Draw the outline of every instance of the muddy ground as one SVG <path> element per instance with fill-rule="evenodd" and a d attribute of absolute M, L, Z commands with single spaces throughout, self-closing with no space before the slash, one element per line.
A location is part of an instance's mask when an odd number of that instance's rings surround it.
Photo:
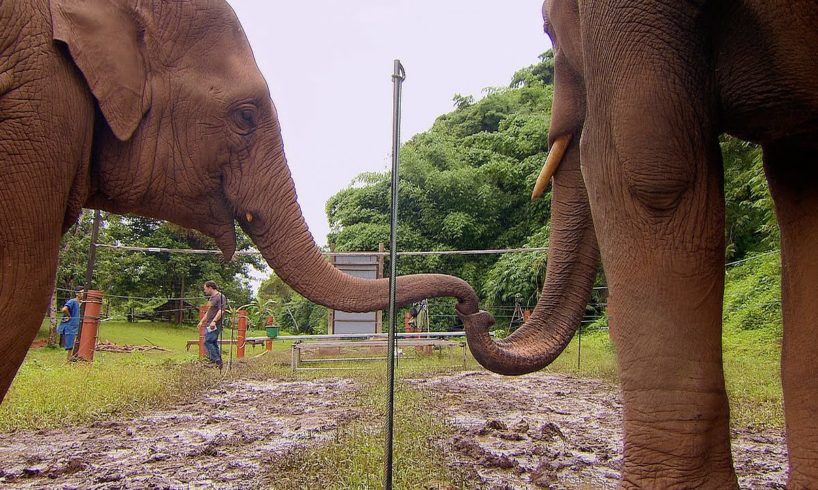
<path fill-rule="evenodd" d="M 4 488 L 228 488 L 235 489 L 269 487 L 271 481 L 265 470 L 271 460 L 295 448 L 319 444 L 334 436 L 338 428 L 353 420 L 367 419 L 353 400 L 359 387 L 353 380 L 324 378 L 299 381 L 233 381 L 219 385 L 198 399 L 136 418 L 116 420 L 73 428 L 0 435 L 0 486 Z M 406 381 L 429 394 L 455 428 L 455 435 L 440 442 L 449 464 L 467 474 L 473 488 L 509 489 L 528 488 L 615 488 L 621 461 L 621 405 L 616 388 L 602 382 L 544 373 L 508 378 L 480 371 Z M 783 436 L 780 431 L 756 432 L 741 430 L 735 432 L 734 455 L 742 488 L 784 488 L 786 466 Z"/>
<path fill-rule="evenodd" d="M 471 473 L 481 488 L 500 489 L 534 488 L 577 489 L 616 489 L 622 457 L 621 403 L 618 390 L 606 382 L 545 373 L 537 373 L 520 377 L 504 377 L 481 370 L 410 382 L 416 387 L 433 393 L 448 418 L 457 429 L 457 434 L 445 443 L 450 464 Z M 784 488 L 786 479 L 786 456 L 782 431 L 752 431 L 744 429 L 733 432 L 733 454 L 741 488 L 753 489 Z"/>

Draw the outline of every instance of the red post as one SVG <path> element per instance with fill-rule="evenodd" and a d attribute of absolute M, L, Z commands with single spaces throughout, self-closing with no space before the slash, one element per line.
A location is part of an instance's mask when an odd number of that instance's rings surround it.
<path fill-rule="evenodd" d="M 89 362 L 93 361 L 97 338 L 99 319 L 101 309 L 103 293 L 97 290 L 88 290 L 85 302 L 85 309 L 81 328 L 80 343 L 77 353 L 78 358 Z"/>
<path fill-rule="evenodd" d="M 270 352 L 272 351 L 272 339 L 268 338 L 265 342 L 265 351 Z M 266 326 L 269 327 L 273 325 L 274 321 L 274 317 L 272 315 L 268 315 L 266 319 Z"/>
<path fill-rule="evenodd" d="M 411 325 L 410 321 L 412 317 L 411 313 L 407 310 L 404 315 L 404 330 L 406 333 L 410 333 L 414 332 L 414 330 Z"/>
<path fill-rule="evenodd" d="M 205 357 L 206 353 L 204 345 L 205 329 L 204 324 L 199 327 L 199 357 L 200 359 Z M 209 305 L 200 305 L 199 308 L 199 321 L 203 320 L 209 308 Z"/>
<path fill-rule="evenodd" d="M 237 359 L 242 359 L 245 355 L 245 346 L 247 327 L 247 311 L 242 309 L 243 310 L 238 310 L 238 329 L 237 352 Z"/>

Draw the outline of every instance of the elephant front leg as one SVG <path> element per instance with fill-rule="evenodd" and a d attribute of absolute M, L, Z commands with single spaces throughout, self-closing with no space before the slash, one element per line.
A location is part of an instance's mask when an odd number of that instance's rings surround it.
<path fill-rule="evenodd" d="M 705 66 L 690 65 L 705 58 L 705 40 L 696 34 L 698 14 L 693 3 L 682 2 L 636 9 L 626 1 L 584 2 L 583 42 L 589 103 L 581 150 L 585 178 L 609 288 L 609 316 L 618 358 L 624 405 L 624 447 L 622 488 L 737 488 L 729 440 L 729 410 L 724 384 L 721 348 L 721 321 L 724 279 L 724 209 L 721 179 L 722 169 L 713 112 L 714 89 Z"/>
<path fill-rule="evenodd" d="M 53 285 L 57 264 L 57 251 L 59 240 L 60 223 L 58 221 L 46 231 L 43 226 L 36 226 L 36 232 L 30 232 L 34 227 L 29 222 L 29 227 L 20 226 L 14 220 L 6 221 L 0 215 L 0 242 L 4 244 L 0 249 L 0 402 L 4 398 L 40 327 L 48 306 L 48 302 Z"/>
<path fill-rule="evenodd" d="M 815 248 L 818 243 L 818 145 L 793 142 L 781 142 L 764 146 L 765 166 L 776 208 L 781 234 L 782 286 L 782 312 L 784 327 L 782 351 L 782 379 L 790 472 L 788 489 L 818 488 L 818 327 L 818 253 Z"/>
<path fill-rule="evenodd" d="M 721 323 L 724 280 L 723 206 L 718 175 L 718 148 L 714 140 L 709 151 L 697 153 L 700 159 L 688 169 L 690 182 L 682 192 L 671 179 L 663 180 L 672 169 L 662 165 L 663 159 L 647 159 L 655 180 L 644 174 L 639 177 L 654 180 L 637 191 L 624 182 L 625 175 L 609 175 L 607 184 L 593 177 L 597 198 L 593 199 L 595 224 L 601 230 L 600 239 L 603 261 L 610 289 L 609 310 L 611 329 L 617 350 L 624 403 L 625 432 L 623 482 L 624 488 L 736 488 L 736 480 L 732 465 L 729 432 L 729 411 L 722 366 Z M 602 198 L 600 190 L 606 186 L 610 195 Z M 629 150 L 619 147 L 620 155 Z"/>

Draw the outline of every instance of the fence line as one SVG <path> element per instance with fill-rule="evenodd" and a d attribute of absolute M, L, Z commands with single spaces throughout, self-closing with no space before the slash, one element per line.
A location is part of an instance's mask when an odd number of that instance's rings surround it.
<path fill-rule="evenodd" d="M 530 248 L 491 249 L 481 250 L 459 250 L 437 251 L 411 251 L 397 252 L 396 255 L 401 256 L 424 256 L 447 255 L 481 255 L 494 254 L 539 252 L 548 251 L 547 247 L 534 247 Z M 126 251 L 153 253 L 172 253 L 206 255 L 207 254 L 221 254 L 221 250 L 199 249 L 182 249 L 155 247 L 141 247 L 105 244 L 96 244 L 97 247 Z M 351 256 L 388 256 L 390 252 L 322 252 L 322 255 L 328 257 Z M 262 255 L 258 250 L 244 250 L 235 252 L 236 256 L 249 256 Z"/>

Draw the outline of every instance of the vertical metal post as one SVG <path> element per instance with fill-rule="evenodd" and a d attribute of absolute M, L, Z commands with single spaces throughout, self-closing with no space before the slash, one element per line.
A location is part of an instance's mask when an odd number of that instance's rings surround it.
<path fill-rule="evenodd" d="M 393 134 L 392 157 L 391 206 L 390 251 L 389 302 L 389 327 L 388 336 L 387 407 L 385 451 L 384 490 L 392 490 L 394 399 L 394 391 L 396 311 L 396 245 L 398 202 L 398 182 L 402 85 L 406 78 L 404 67 L 399 60 L 394 60 L 394 69 L 392 77 L 394 89 L 393 102 Z"/>
<path fill-rule="evenodd" d="M 95 210 L 89 253 L 89 257 L 85 279 L 85 288 L 86 292 L 90 290 L 92 286 L 92 279 L 95 266 L 97 242 L 101 219 L 101 214 L 100 210 Z"/>

